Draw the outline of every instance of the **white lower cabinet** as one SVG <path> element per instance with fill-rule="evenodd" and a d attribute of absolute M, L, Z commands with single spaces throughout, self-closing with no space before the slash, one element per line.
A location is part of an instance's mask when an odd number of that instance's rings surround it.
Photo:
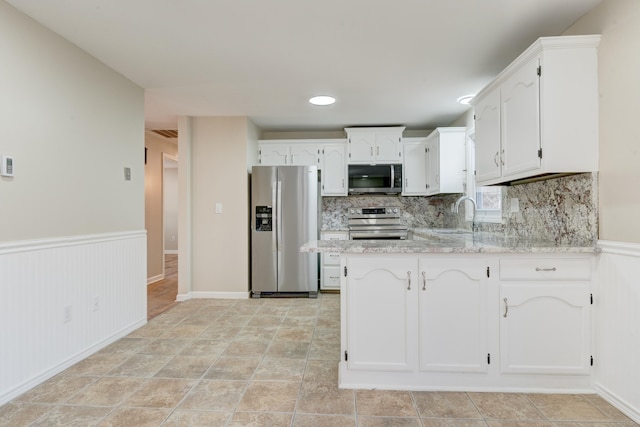
<path fill-rule="evenodd" d="M 341 257 L 342 359 L 340 365 L 340 386 L 346 388 L 375 388 L 423 390 L 530 391 L 591 391 L 591 284 L 595 258 L 589 254 L 535 255 L 519 256 L 508 254 L 450 255 L 346 254 Z"/>
<path fill-rule="evenodd" d="M 351 257 L 346 260 L 347 278 L 346 298 L 348 302 L 345 358 L 349 370 L 408 372 L 415 370 L 417 363 L 417 324 L 412 321 L 417 315 L 417 299 L 418 285 L 416 280 L 417 258 Z"/>
<path fill-rule="evenodd" d="M 465 258 L 447 258 L 441 259 L 420 258 L 419 263 L 420 270 L 419 297 L 419 369 L 425 371 L 448 372 L 487 372 L 489 367 L 488 330 L 488 291 L 487 262 L 481 259 Z"/>
<path fill-rule="evenodd" d="M 501 278 L 500 293 L 501 305 L 500 328 L 500 369 L 501 373 L 589 375 L 591 365 L 591 312 L 592 298 L 590 282 L 591 274 L 591 267 L 588 259 L 547 259 L 538 260 L 526 259 L 501 260 Z"/>
<path fill-rule="evenodd" d="M 321 254 L 321 269 L 320 290 L 340 290 L 340 254 L 328 252 Z M 348 231 L 323 231 L 321 234 L 321 240 L 348 240 Z"/>

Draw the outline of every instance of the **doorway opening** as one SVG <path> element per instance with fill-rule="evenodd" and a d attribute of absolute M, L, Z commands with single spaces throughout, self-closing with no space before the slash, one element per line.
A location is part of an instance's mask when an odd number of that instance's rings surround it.
<path fill-rule="evenodd" d="M 178 173 L 178 157 L 163 152 L 162 185 L 162 225 L 163 235 L 162 240 L 164 261 L 163 270 L 163 279 L 152 284 L 147 287 L 147 318 L 151 319 L 177 304 L 176 299 L 178 291 Z"/>

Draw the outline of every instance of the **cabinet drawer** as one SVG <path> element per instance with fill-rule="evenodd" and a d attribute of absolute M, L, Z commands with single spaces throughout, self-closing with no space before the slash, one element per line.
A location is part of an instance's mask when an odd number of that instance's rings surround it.
<path fill-rule="evenodd" d="M 348 240 L 348 232 L 322 232 L 321 235 L 321 240 Z"/>
<path fill-rule="evenodd" d="M 587 281 L 591 280 L 592 272 L 590 259 L 584 258 L 578 258 L 574 259 L 564 258 L 523 258 L 519 259 L 500 259 L 500 280 L 507 280 L 555 281 Z"/>
<path fill-rule="evenodd" d="M 340 254 L 338 253 L 324 253 L 323 256 L 323 266 L 336 266 L 340 264 Z"/>
<path fill-rule="evenodd" d="M 340 270 L 339 266 L 334 267 L 322 267 L 322 278 L 321 289 L 340 289 Z"/>

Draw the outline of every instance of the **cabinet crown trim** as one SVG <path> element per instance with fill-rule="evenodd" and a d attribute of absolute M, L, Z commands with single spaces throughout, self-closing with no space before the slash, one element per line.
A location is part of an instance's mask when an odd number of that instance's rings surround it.
<path fill-rule="evenodd" d="M 544 50 L 561 49 L 588 48 L 598 48 L 601 39 L 601 35 L 577 35 L 573 36 L 562 36 L 540 37 L 514 60 L 471 100 L 470 104 L 475 107 L 476 103 L 482 99 L 490 92 L 514 69 L 519 67 L 524 64 L 530 59 Z"/>

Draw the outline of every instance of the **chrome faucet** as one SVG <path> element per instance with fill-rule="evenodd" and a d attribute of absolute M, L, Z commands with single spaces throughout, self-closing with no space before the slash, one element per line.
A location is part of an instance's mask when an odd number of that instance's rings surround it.
<path fill-rule="evenodd" d="M 476 214 L 477 206 L 476 202 L 472 197 L 468 196 L 461 196 L 455 203 L 454 209 L 454 213 L 459 213 L 459 206 L 463 201 L 468 200 L 473 204 L 472 232 L 476 232 Z"/>

